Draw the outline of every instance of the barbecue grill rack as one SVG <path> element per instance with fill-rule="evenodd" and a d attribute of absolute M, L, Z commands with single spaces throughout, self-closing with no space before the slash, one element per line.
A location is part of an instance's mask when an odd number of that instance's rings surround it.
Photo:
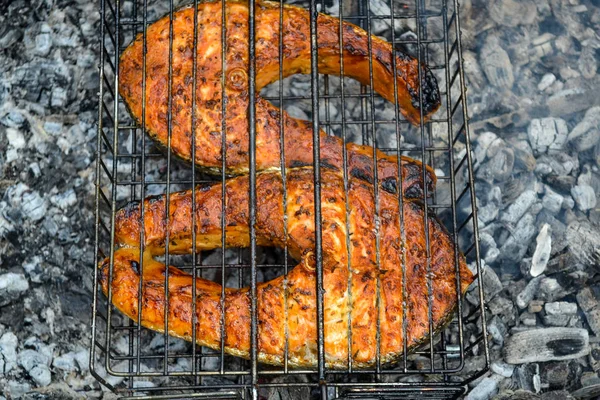
<path fill-rule="evenodd" d="M 255 359 L 243 360 L 147 330 L 124 316 L 108 302 L 99 285 L 97 263 L 113 253 L 115 211 L 125 203 L 152 195 L 189 189 L 202 182 L 215 180 L 174 159 L 171 154 L 158 151 L 141 126 L 134 122 L 118 94 L 118 56 L 137 34 L 144 33 L 149 25 L 165 14 L 172 14 L 182 4 L 197 5 L 199 1 L 101 0 L 101 33 L 96 205 L 96 248 L 90 367 L 93 374 L 102 384 L 124 398 L 151 399 L 203 398 L 218 399 L 278 398 L 275 393 L 290 398 L 353 399 L 453 399 L 465 394 L 466 385 L 485 373 L 489 365 L 484 300 L 481 279 L 472 284 L 466 302 L 461 297 L 456 315 L 446 330 L 430 338 L 418 352 L 404 356 L 398 366 L 379 365 L 371 370 L 327 370 L 322 362 L 315 370 L 302 370 L 258 364 Z M 394 1 L 388 9 L 374 2 L 356 0 L 322 1 L 310 0 L 306 5 L 311 13 L 311 33 L 316 28 L 315 11 L 321 11 L 361 26 L 370 33 L 376 33 L 430 66 L 438 81 L 442 105 L 429 121 L 413 128 L 401 115 L 397 107 L 379 98 L 371 89 L 348 79 L 319 75 L 316 70 L 316 52 L 312 52 L 313 67 L 310 75 L 285 78 L 263 89 L 262 95 L 278 106 L 296 112 L 303 110 L 317 132 L 319 127 L 348 141 L 374 146 L 389 154 L 402 154 L 421 160 L 436 169 L 438 180 L 437 189 L 428 200 L 429 210 L 441 218 L 477 276 L 481 274 L 474 181 L 461 51 L 459 9 L 457 0 L 422 0 Z M 198 253 L 193 256 L 166 256 L 169 262 L 194 275 L 224 283 L 229 287 L 256 286 L 256 281 L 264 281 L 285 273 L 294 265 L 287 257 L 287 250 L 259 249 L 254 241 L 249 249 L 229 249 Z M 253 146 L 254 118 L 250 112 L 249 129 Z M 250 81 L 250 98 L 255 87 Z M 251 146 L 250 159 L 256 154 Z M 252 189 L 250 201 L 257 195 Z M 257 172 L 251 166 L 250 176 Z"/>

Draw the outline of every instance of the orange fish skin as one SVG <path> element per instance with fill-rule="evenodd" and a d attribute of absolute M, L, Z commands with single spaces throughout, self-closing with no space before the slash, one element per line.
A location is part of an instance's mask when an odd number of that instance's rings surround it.
<path fill-rule="evenodd" d="M 403 353 L 405 340 L 409 352 L 444 327 L 454 314 L 459 294 L 464 294 L 473 277 L 462 254 L 456 254 L 452 238 L 431 211 L 427 222 L 430 244 L 428 265 L 423 206 L 418 202 L 404 201 L 400 209 L 398 197 L 383 191 L 378 192 L 379 225 L 376 221 L 373 186 L 359 179 L 350 179 L 347 192 L 340 172 L 325 169 L 321 175 L 324 335 L 325 360 L 328 368 L 346 369 L 350 358 L 354 368 L 370 368 L 376 363 L 378 318 L 380 329 L 380 359 L 383 364 L 398 361 Z M 226 353 L 248 358 L 250 346 L 250 288 L 225 289 L 224 306 L 221 306 L 221 285 L 196 277 L 195 326 L 193 310 L 192 276 L 172 266 L 168 267 L 153 259 L 155 255 L 164 254 L 168 229 L 170 254 L 190 254 L 192 247 L 192 219 L 195 223 L 197 251 L 221 248 L 221 183 L 170 194 L 170 216 L 166 218 L 166 195 L 144 199 L 144 215 L 139 202 L 132 203 L 118 211 L 115 222 L 115 235 L 119 249 L 115 251 L 112 272 L 109 258 L 100 263 L 99 280 L 105 294 L 110 288 L 113 304 L 124 314 L 137 322 L 138 304 L 141 300 L 141 324 L 162 333 L 166 317 L 170 335 L 192 341 L 193 328 L 197 344 L 219 349 L 223 340 Z M 290 366 L 311 368 L 317 366 L 316 281 L 314 258 L 314 236 L 315 232 L 313 171 L 310 167 L 287 170 L 287 237 L 284 228 L 283 189 L 281 174 L 277 171 L 257 175 L 256 235 L 259 246 L 288 246 L 289 254 L 300 262 L 289 273 L 257 286 L 258 353 L 260 362 L 277 365 L 284 364 L 286 324 L 288 328 L 288 362 Z M 225 247 L 249 247 L 248 177 L 242 176 L 226 181 Z M 144 254 L 140 255 L 141 219 L 144 223 Z M 377 261 L 376 250 L 376 234 L 379 234 L 380 256 Z M 168 273 L 168 296 L 165 292 L 165 273 Z M 433 332 L 429 332 L 429 312 L 433 323 Z M 196 215 L 192 216 L 192 201 L 196 202 Z M 141 278 L 142 295 L 138 290 Z"/>
<path fill-rule="evenodd" d="M 119 63 L 119 91 L 131 113 L 157 143 L 166 149 L 169 141 L 169 115 L 171 119 L 170 151 L 180 158 L 194 163 L 207 172 L 220 175 L 224 156 L 227 175 L 240 175 L 248 172 L 249 160 L 248 106 L 250 102 L 248 84 L 248 6 L 246 2 L 229 0 L 226 4 L 226 70 L 222 71 L 222 2 L 204 2 L 198 5 L 197 53 L 194 57 L 194 9 L 189 7 L 176 11 L 173 16 L 172 72 L 171 94 L 169 90 L 170 20 L 167 16 L 150 25 L 146 34 L 146 85 L 143 93 L 143 61 L 144 39 L 139 35 L 121 55 Z M 344 75 L 370 86 L 369 54 L 372 54 L 373 89 L 390 102 L 397 101 L 401 112 L 411 123 L 420 124 L 422 111 L 424 123 L 440 107 L 440 95 L 435 78 L 429 69 L 411 57 L 396 51 L 396 77 L 393 70 L 393 54 L 391 44 L 347 22 L 341 24 L 343 46 L 340 51 L 340 20 L 320 13 L 318 19 L 318 72 L 326 74 L 340 75 L 340 55 L 344 63 Z M 284 4 L 282 31 L 280 31 L 280 3 L 262 1 L 257 3 L 255 15 L 256 35 L 256 94 L 265 86 L 279 79 L 280 59 L 279 48 L 280 32 L 283 42 L 282 72 L 284 77 L 297 73 L 310 74 L 310 20 L 308 10 Z M 311 121 L 295 119 L 257 94 L 254 100 L 256 115 L 256 170 L 280 169 L 283 141 L 285 167 L 313 166 L 313 130 Z M 418 161 L 402 156 L 398 168 L 398 159 L 368 146 L 346 143 L 349 174 L 373 183 L 375 171 L 385 190 L 395 193 L 401 190 L 405 197 L 424 198 L 425 190 L 432 194 L 436 179 L 434 170 Z M 343 167 L 343 141 L 320 130 L 320 164 L 339 169 Z M 196 102 L 192 111 L 194 58 L 196 62 Z M 423 95 L 421 110 L 419 99 L 420 91 Z M 191 121 L 194 112 L 196 117 L 194 128 Z M 224 152 L 222 132 L 226 133 Z M 173 103 L 169 109 L 169 93 Z M 195 144 L 195 160 L 191 152 Z M 142 111 L 145 98 L 145 116 Z"/>

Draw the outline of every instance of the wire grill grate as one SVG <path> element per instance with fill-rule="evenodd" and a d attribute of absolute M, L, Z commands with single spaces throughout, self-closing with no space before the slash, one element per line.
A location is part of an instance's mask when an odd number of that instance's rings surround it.
<path fill-rule="evenodd" d="M 257 363 L 256 283 L 287 273 L 293 265 L 286 248 L 268 251 L 257 246 L 254 225 L 256 210 L 250 207 L 251 245 L 249 249 L 224 249 L 198 253 L 194 242 L 193 255 L 181 256 L 170 254 L 167 247 L 162 262 L 175 265 L 192 275 L 224 283 L 229 287 L 251 286 L 252 294 L 252 333 L 251 360 L 247 361 L 152 332 L 123 316 L 107 300 L 100 287 L 96 270 L 92 325 L 91 370 L 105 386 L 127 398 L 261 398 L 278 389 L 293 390 L 307 389 L 311 395 L 324 399 L 345 398 L 385 399 L 418 398 L 444 399 L 457 398 L 464 392 L 464 385 L 482 375 L 489 364 L 482 285 L 473 284 L 469 303 L 459 302 L 457 316 L 441 334 L 433 335 L 419 351 L 404 356 L 398 366 L 390 367 L 378 364 L 372 370 L 329 370 L 325 368 L 323 340 L 318 343 L 319 366 L 314 370 L 290 368 L 286 363 L 281 369 Z M 315 133 L 321 129 L 344 140 L 372 146 L 391 155 L 404 155 L 421 160 L 435 169 L 438 177 L 437 188 L 429 199 L 425 214 L 433 212 L 443 219 L 456 244 L 479 273 L 480 265 L 473 171 L 470 149 L 457 0 L 418 0 L 394 3 L 386 15 L 367 1 L 341 0 L 337 8 L 329 2 L 312 0 L 308 5 L 311 17 L 311 46 L 316 49 L 316 13 L 318 9 L 384 37 L 400 49 L 429 65 L 439 83 L 442 105 L 430 120 L 415 127 L 400 114 L 398 107 L 378 97 L 371 88 L 347 79 L 317 74 L 317 51 L 311 51 L 313 69 L 309 75 L 283 78 L 262 90 L 263 97 L 280 107 L 311 120 Z M 180 4 L 147 0 L 101 0 L 101 47 L 96 210 L 96 262 L 114 255 L 115 213 L 127 201 L 139 200 L 151 195 L 190 189 L 214 179 L 176 161 L 169 152 L 159 152 L 131 117 L 119 95 L 118 56 L 138 33 L 145 35 L 149 25 L 166 13 L 172 17 Z M 256 204 L 256 175 L 255 110 L 253 104 L 249 108 L 250 154 L 250 204 Z M 321 230 L 316 228 L 317 287 L 322 287 Z M 323 338 L 323 294 L 317 300 L 319 338 Z M 250 2 L 250 38 L 254 32 L 254 3 Z M 319 160 L 319 139 L 314 135 L 314 160 Z M 315 200 L 315 219 L 321 221 L 320 202 Z M 252 77 L 249 81 L 250 99 L 256 91 L 256 83 Z M 252 60 L 255 51 L 254 40 L 250 40 L 249 54 Z M 315 182 L 319 181 L 319 161 L 315 165 Z M 197 45 L 197 24 L 194 28 L 194 50 Z M 248 76 L 256 75 L 251 61 Z M 315 184 L 315 198 L 320 198 L 319 186 Z M 430 302 L 433 295 L 430 282 L 428 286 Z M 431 315 L 429 330 L 434 331 Z M 172 27 L 168 38 L 172 44 Z"/>

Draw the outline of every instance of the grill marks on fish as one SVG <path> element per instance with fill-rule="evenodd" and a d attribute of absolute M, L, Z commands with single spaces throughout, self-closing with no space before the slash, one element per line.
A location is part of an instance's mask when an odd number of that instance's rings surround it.
<path fill-rule="evenodd" d="M 403 317 L 407 321 L 406 340 L 409 350 L 429 336 L 429 305 L 424 215 L 423 206 L 416 202 L 404 202 L 400 211 L 397 197 L 382 191 L 379 196 L 380 223 L 380 266 L 375 262 L 375 204 L 372 185 L 350 176 L 347 193 L 340 172 L 326 169 L 322 171 L 322 226 L 328 228 L 323 237 L 325 356 L 328 367 L 346 368 L 349 355 L 357 369 L 372 366 L 375 361 L 377 337 L 377 317 L 381 322 L 381 362 L 394 362 L 403 352 Z M 164 252 L 164 240 L 167 235 L 178 244 L 171 251 L 182 253 L 190 252 L 192 247 L 192 219 L 196 221 L 197 249 L 221 248 L 221 185 L 217 184 L 207 189 L 170 194 L 170 214 L 166 225 L 166 200 L 165 196 L 145 201 L 143 216 L 139 202 L 117 212 L 115 236 L 120 248 L 115 251 L 112 278 L 112 296 L 114 304 L 129 317 L 137 318 L 138 300 L 142 305 L 141 321 L 144 326 L 160 331 L 164 325 L 165 290 L 164 273 L 169 273 L 169 308 L 166 317 L 169 321 L 169 333 L 187 340 L 192 340 L 192 276 L 174 267 L 167 268 L 152 257 Z M 277 171 L 257 175 L 257 245 L 282 247 L 287 242 L 290 255 L 300 262 L 289 273 L 257 286 L 258 349 L 260 361 L 277 365 L 283 364 L 286 323 L 289 331 L 289 362 L 290 366 L 313 367 L 317 365 L 317 342 L 314 252 L 314 193 L 312 168 L 298 168 L 287 171 L 287 237 L 284 236 L 283 191 L 281 176 Z M 196 282 L 196 343 L 216 349 L 220 348 L 222 327 L 226 352 L 248 358 L 250 346 L 250 289 L 225 289 L 225 304 L 221 306 L 221 285 L 197 277 Z M 459 268 L 460 284 L 458 290 L 463 294 L 473 278 L 460 254 L 457 267 L 451 238 L 433 214 L 429 218 L 431 285 L 434 295 L 431 299 L 431 313 L 435 330 L 439 329 L 451 318 L 457 299 L 456 268 Z M 248 206 L 248 177 L 243 176 L 226 180 L 226 197 L 225 222 L 227 247 L 245 247 L 249 245 Z M 108 291 L 108 261 L 99 265 L 102 289 Z M 406 249 L 406 298 L 403 298 L 402 250 Z M 140 254 L 141 217 L 144 221 L 145 254 Z M 352 335 L 348 354 L 348 318 L 350 314 Z M 401 243 L 400 213 L 407 243 Z M 378 311 L 377 304 L 377 282 L 379 278 L 381 291 Z M 347 231 L 345 196 L 350 205 Z M 144 290 L 142 296 L 137 292 L 141 278 Z M 196 217 L 192 218 L 192 201 L 196 203 Z M 352 237 L 350 248 L 346 250 L 346 237 Z M 143 268 L 131 268 L 135 263 L 143 263 Z M 403 316 L 403 301 L 408 305 Z"/>
<path fill-rule="evenodd" d="M 168 108 L 169 46 L 169 17 L 164 17 L 148 27 L 146 39 L 146 120 L 141 122 L 143 98 L 142 88 L 144 39 L 140 36 L 122 53 L 120 61 L 120 93 L 134 117 L 144 125 L 153 139 L 166 147 L 169 133 L 167 115 L 172 112 L 171 150 L 176 156 L 195 163 L 213 174 L 222 168 L 222 143 L 223 117 L 227 121 L 226 144 L 226 173 L 232 176 L 248 172 L 248 147 L 249 139 L 247 107 L 254 100 L 256 107 L 257 170 L 280 168 L 280 127 L 284 127 L 285 166 L 313 165 L 313 131 L 311 122 L 293 118 L 258 95 L 250 100 L 248 90 L 248 7 L 246 2 L 232 0 L 226 3 L 226 43 L 221 42 L 222 2 L 204 2 L 198 5 L 196 109 L 192 111 L 194 9 L 187 6 L 173 14 L 173 53 L 172 110 Z M 280 60 L 284 76 L 300 73 L 310 73 L 310 20 L 308 10 L 284 4 L 282 18 L 283 56 L 279 55 L 280 25 L 280 4 L 261 0 L 256 10 L 256 91 L 279 79 Z M 374 90 L 389 101 L 394 102 L 394 79 L 397 87 L 397 97 L 401 112 L 411 123 L 420 123 L 421 103 L 424 119 L 428 119 L 441 103 L 436 81 L 430 70 L 415 59 L 401 53 L 396 54 L 397 76 L 392 71 L 393 52 L 391 44 L 373 36 L 371 40 Z M 365 31 L 347 22 L 342 23 L 343 49 L 339 47 L 340 31 L 339 20 L 330 16 L 318 14 L 318 69 L 320 73 L 340 75 L 340 56 L 344 56 L 344 74 L 365 84 L 370 84 L 369 67 L 369 37 Z M 377 151 L 375 161 L 372 147 L 347 143 L 349 169 L 360 173 L 361 179 L 372 182 L 376 165 L 381 181 L 392 179 L 398 184 L 383 186 L 384 190 L 403 190 L 405 197 L 422 197 L 425 185 L 431 190 L 435 181 L 434 171 L 427 166 L 425 183 L 422 174 L 412 172 L 424 168 L 421 162 L 405 157 L 401 157 L 400 178 L 397 158 Z M 321 163 L 339 169 L 343 167 L 342 140 L 320 131 Z M 195 140 L 196 159 L 192 161 L 192 113 L 196 113 Z M 221 49 L 225 45 L 226 71 L 222 71 Z M 227 99 L 225 112 L 221 109 L 224 95 Z M 224 75 L 226 92 L 222 92 L 221 79 Z M 419 102 L 419 92 L 423 93 L 423 101 Z"/>

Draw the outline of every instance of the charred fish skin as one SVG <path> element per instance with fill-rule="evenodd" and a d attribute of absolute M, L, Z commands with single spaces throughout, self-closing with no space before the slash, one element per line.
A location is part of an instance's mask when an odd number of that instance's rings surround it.
<path fill-rule="evenodd" d="M 474 279 L 462 255 L 457 255 L 451 237 L 440 222 L 430 213 L 428 221 L 430 263 L 427 264 L 424 207 L 418 202 L 403 202 L 401 219 L 398 197 L 382 191 L 379 195 L 380 223 L 376 231 L 373 186 L 359 179 L 351 179 L 346 193 L 343 178 L 338 171 L 324 170 L 321 181 L 323 242 L 325 354 L 328 368 L 346 369 L 350 357 L 355 368 L 368 368 L 374 366 L 377 350 L 377 318 L 380 322 L 380 353 L 382 363 L 392 363 L 401 357 L 405 340 L 410 351 L 444 327 L 452 317 L 458 299 Z M 190 253 L 192 246 L 192 219 L 195 223 L 197 248 L 206 250 L 221 247 L 221 183 L 194 190 L 170 194 L 170 216 L 166 216 L 166 195 L 144 200 L 144 215 L 138 202 L 118 211 L 115 226 L 115 237 L 120 247 L 115 253 L 112 273 L 108 259 L 100 264 L 100 282 L 105 293 L 111 288 L 113 304 L 128 317 L 137 320 L 138 301 L 142 304 L 141 325 L 162 332 L 165 317 L 169 322 L 169 334 L 192 341 L 193 306 L 192 277 L 172 266 L 168 267 L 152 258 L 164 251 L 167 229 L 172 242 L 168 245 L 173 253 Z M 287 323 L 289 365 L 299 367 L 317 366 L 316 287 L 314 261 L 314 196 L 313 169 L 299 168 L 287 172 L 287 237 L 284 228 L 282 177 L 279 172 L 265 172 L 257 175 L 257 245 L 287 247 L 290 253 L 300 263 L 286 275 L 257 286 L 259 358 L 264 363 L 282 366 L 285 346 L 285 327 Z M 247 358 L 250 347 L 250 289 L 225 289 L 225 306 L 221 307 L 221 285 L 197 277 L 196 282 L 196 343 L 219 350 L 223 328 L 225 352 Z M 226 247 L 245 247 L 249 245 L 248 208 L 248 177 L 242 176 L 226 181 Z M 144 224 L 144 254 L 139 254 L 142 220 Z M 166 314 L 165 273 L 169 275 L 168 309 Z M 377 233 L 380 240 L 380 258 L 378 266 L 375 253 Z M 351 208 L 346 222 L 346 195 Z M 429 313 L 435 330 L 429 333 Z M 192 216 L 192 201 L 196 201 L 196 215 Z M 377 301 L 377 280 L 380 287 L 379 308 Z M 346 249 L 347 236 L 350 235 L 350 248 Z M 137 292 L 141 280 L 142 296 Z M 434 295 L 429 298 L 428 286 Z"/>
<path fill-rule="evenodd" d="M 244 1 L 228 1 L 226 7 L 226 71 L 222 71 L 221 36 L 222 2 L 205 2 L 198 5 L 198 28 L 197 53 L 193 53 L 194 8 L 183 8 L 173 14 L 172 89 L 169 93 L 169 16 L 162 18 L 148 27 L 145 42 L 147 49 L 145 66 L 143 62 L 144 38 L 139 35 L 121 55 L 119 67 L 119 91 L 134 118 L 159 145 L 166 147 L 170 133 L 171 153 L 184 160 L 193 161 L 207 173 L 220 173 L 225 152 L 225 174 L 238 175 L 248 172 L 248 108 L 250 100 L 248 90 L 248 6 Z M 396 54 L 397 73 L 394 77 L 392 45 L 376 37 L 369 38 L 365 31 L 349 23 L 342 22 L 343 47 L 340 51 L 340 23 L 338 19 L 319 13 L 318 20 L 318 69 L 320 73 L 340 75 L 340 55 L 344 57 L 344 75 L 356 79 L 364 84 L 370 84 L 369 67 L 369 39 L 373 57 L 373 89 L 389 101 L 397 99 L 402 113 L 411 123 L 420 123 L 422 111 L 425 121 L 440 107 L 440 94 L 432 72 L 413 58 L 400 53 Z M 280 131 L 284 130 L 285 167 L 313 165 L 312 136 L 312 122 L 295 119 L 258 95 L 255 99 L 256 115 L 257 170 L 280 168 Z M 348 169 L 357 171 L 363 179 L 373 183 L 376 167 L 379 180 L 395 184 L 384 186 L 384 190 L 401 190 L 405 197 L 424 197 L 426 191 L 431 193 L 436 180 L 434 171 L 420 162 L 407 157 L 401 157 L 400 175 L 397 158 L 378 151 L 374 153 L 373 148 L 350 143 L 346 145 L 348 157 Z M 280 4 L 261 0 L 256 10 L 256 91 L 279 78 Z M 282 71 L 285 77 L 295 73 L 310 73 L 309 13 L 301 8 L 284 5 L 282 19 L 283 55 Z M 321 164 L 339 169 L 343 167 L 343 141 L 320 130 Z M 196 109 L 192 110 L 193 63 L 196 58 Z M 222 149 L 223 118 L 225 119 L 226 149 Z M 426 167 L 426 182 L 422 175 L 409 172 Z M 192 160 L 192 136 L 194 137 L 196 159 Z M 144 66 L 146 70 L 145 94 L 142 85 Z M 142 122 L 142 106 L 145 97 L 145 118 Z M 196 115 L 196 126 L 192 128 L 192 112 Z M 167 121 L 170 114 L 172 123 L 170 131 Z M 221 92 L 223 78 L 226 92 Z M 169 110 L 169 95 L 173 102 Z M 224 96 L 226 109 L 222 109 Z"/>

